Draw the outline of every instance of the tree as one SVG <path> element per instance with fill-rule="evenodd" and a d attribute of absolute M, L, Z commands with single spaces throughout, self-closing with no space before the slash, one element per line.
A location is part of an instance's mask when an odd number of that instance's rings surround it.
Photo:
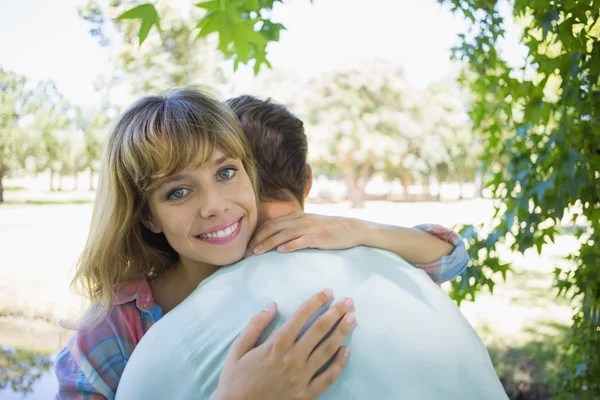
<path fill-rule="evenodd" d="M 402 72 L 395 67 L 386 63 L 376 61 L 357 68 L 325 75 L 313 82 L 308 88 L 308 97 L 305 101 L 305 110 L 299 109 L 313 126 L 308 128 L 309 137 L 318 157 L 330 157 L 332 162 L 343 169 L 348 191 L 348 195 L 353 207 L 362 207 L 365 199 L 365 187 L 375 171 L 375 167 L 379 161 L 387 158 L 395 160 L 394 164 L 401 166 L 407 154 L 413 152 L 422 128 L 413 120 L 412 92 L 402 77 Z"/>
<path fill-rule="evenodd" d="M 37 170 L 41 172 L 50 169 L 51 174 L 50 179 L 50 190 L 55 190 L 54 184 L 56 174 L 61 174 L 69 151 L 69 141 L 67 137 L 71 122 L 69 115 L 70 105 L 58 90 L 52 81 L 38 83 L 32 99 L 32 104 L 34 108 L 33 117 L 33 121 L 31 128 L 39 134 L 39 139 L 37 151 Z M 61 181 L 59 177 L 59 186 Z"/>
<path fill-rule="evenodd" d="M 0 392 L 10 387 L 13 392 L 17 392 L 24 395 L 32 393 L 32 387 L 52 366 L 52 361 L 48 358 L 31 351 L 18 349 L 12 349 L 6 346 L 0 346 Z"/>
<path fill-rule="evenodd" d="M 12 72 L 6 71 L 0 67 L 0 204 L 4 201 L 3 191 L 4 193 L 3 180 L 10 170 L 22 166 L 27 152 L 26 138 L 19 126 L 19 122 L 28 112 L 27 104 L 30 98 L 30 93 L 26 86 L 26 78 Z"/>
<path fill-rule="evenodd" d="M 522 41 L 529 52 L 520 72 L 511 68 L 496 49 L 499 39 L 504 35 L 504 21 L 496 1 L 482 0 L 438 0 L 450 5 L 454 11 L 462 14 L 472 22 L 470 31 L 460 35 L 460 43 L 454 50 L 454 56 L 468 63 L 469 69 L 461 81 L 469 87 L 473 97 L 470 113 L 475 129 L 481 132 L 485 149 L 483 159 L 488 173 L 494 173 L 489 186 L 499 201 L 496 214 L 499 222 L 491 227 L 490 234 L 478 233 L 470 226 L 464 232 L 470 241 L 471 264 L 460 282 L 453 282 L 453 296 L 459 302 L 465 298 L 474 298 L 476 291 L 484 287 L 493 288 L 492 274 L 499 272 L 505 277 L 508 267 L 495 256 L 497 246 L 510 236 L 513 250 L 522 252 L 534 246 L 540 253 L 544 244 L 553 241 L 566 210 L 573 210 L 573 222 L 583 217 L 586 222 L 577 235 L 581 242 L 579 252 L 569 255 L 574 267 L 555 269 L 557 295 L 568 296 L 573 300 L 575 310 L 570 341 L 564 350 L 564 372 L 557 380 L 555 388 L 560 398 L 596 398 L 600 396 L 600 252 L 600 132 L 600 1 L 576 1 L 516 0 L 513 5 L 513 16 L 524 26 Z M 499 162 L 506 168 L 494 168 Z"/>
<path fill-rule="evenodd" d="M 80 155 L 81 166 L 82 170 L 88 169 L 90 173 L 90 179 L 89 186 L 90 190 L 94 190 L 95 175 L 99 169 L 103 146 L 111 119 L 110 115 L 117 114 L 117 110 L 114 110 L 110 105 L 105 104 L 100 111 L 93 109 L 85 109 L 81 107 L 76 107 L 74 123 L 76 129 L 83 135 L 83 148 Z"/>
<path fill-rule="evenodd" d="M 436 176 L 440 182 L 450 177 L 458 177 L 459 181 L 466 178 L 468 168 L 477 161 L 472 150 L 472 143 L 465 143 L 474 140 L 474 135 L 465 109 L 465 102 L 456 89 L 435 85 L 415 96 L 416 103 L 413 107 L 417 122 L 421 127 L 421 135 L 417 138 L 415 146 L 415 157 L 410 168 L 421 176 L 424 184 L 425 195 L 430 198 L 430 180 L 432 176 Z"/>
<path fill-rule="evenodd" d="M 166 0 L 156 1 L 156 6 L 161 12 L 160 32 L 148 35 L 143 48 L 138 45 L 138 29 L 136 23 L 126 18 L 116 19 L 119 15 L 137 2 L 131 0 L 114 2 L 96 0 L 88 0 L 87 4 L 79 9 L 79 15 L 93 26 L 89 33 L 98 38 L 101 45 L 110 47 L 115 55 L 114 59 L 115 71 L 105 84 L 114 87 L 125 84 L 125 90 L 136 96 L 163 91 L 174 87 L 193 86 L 211 90 L 219 83 L 225 82 L 225 76 L 220 65 L 222 60 L 216 52 L 208 51 L 209 43 L 205 40 L 195 40 L 196 35 L 194 25 L 189 22 L 190 18 L 195 19 L 200 13 L 200 9 L 194 8 L 188 17 L 182 19 L 182 11 L 171 7 Z M 115 31 L 112 36 L 107 33 Z"/>

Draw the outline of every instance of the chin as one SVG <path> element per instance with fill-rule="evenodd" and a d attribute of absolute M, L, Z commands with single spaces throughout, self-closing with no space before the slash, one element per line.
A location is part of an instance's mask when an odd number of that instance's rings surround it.
<path fill-rule="evenodd" d="M 223 266 L 233 264 L 241 260 L 243 257 L 245 253 L 246 249 L 242 249 L 241 251 L 230 252 L 227 256 L 222 258 L 215 263 L 215 265 L 219 265 Z"/>

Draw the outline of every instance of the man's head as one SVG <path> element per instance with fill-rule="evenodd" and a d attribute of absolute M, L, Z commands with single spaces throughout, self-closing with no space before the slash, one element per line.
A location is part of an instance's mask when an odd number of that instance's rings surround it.
<path fill-rule="evenodd" d="M 227 104 L 232 108 L 241 123 L 243 131 L 247 137 L 256 161 L 260 184 L 260 201 L 271 203 L 298 203 L 299 207 L 303 209 L 304 199 L 309 193 L 312 182 L 312 172 L 307 163 L 307 140 L 302 121 L 295 116 L 283 105 L 272 103 L 270 99 L 262 100 L 248 95 L 244 95 L 227 100 Z"/>

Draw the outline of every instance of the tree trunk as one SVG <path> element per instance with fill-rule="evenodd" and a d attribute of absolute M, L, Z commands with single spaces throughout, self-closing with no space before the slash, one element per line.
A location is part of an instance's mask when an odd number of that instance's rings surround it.
<path fill-rule="evenodd" d="M 463 192 L 463 188 L 465 181 L 464 177 L 462 175 L 459 180 L 459 200 L 463 200 L 464 199 Z"/>
<path fill-rule="evenodd" d="M 52 168 L 51 170 L 50 177 L 50 191 L 55 191 L 54 186 L 54 182 L 55 172 Z"/>
<path fill-rule="evenodd" d="M 62 172 L 59 172 L 58 181 L 58 190 L 59 192 L 62 191 L 62 186 L 63 176 Z"/>
<path fill-rule="evenodd" d="M 365 200 L 365 183 L 360 180 L 359 180 L 354 187 L 354 190 L 351 199 L 351 204 L 352 208 L 364 208 Z"/>
<path fill-rule="evenodd" d="M 79 183 L 78 177 L 78 173 L 75 173 L 74 176 L 74 187 L 73 191 L 77 191 L 78 189 L 78 181 Z"/>
<path fill-rule="evenodd" d="M 481 198 L 483 198 L 483 167 L 479 167 L 476 172 L 475 175 L 475 196 Z"/>
<path fill-rule="evenodd" d="M 423 177 L 423 198 L 426 200 L 431 200 L 431 177 L 429 173 Z"/>
<path fill-rule="evenodd" d="M 95 190 L 94 181 L 94 174 L 95 172 L 93 168 L 90 168 L 90 185 L 89 183 L 90 190 L 94 191 Z"/>
<path fill-rule="evenodd" d="M 403 172 L 401 175 L 401 181 L 403 188 L 405 201 L 409 201 L 409 192 L 410 178 L 408 174 L 409 173 Z"/>
<path fill-rule="evenodd" d="M 1 204 L 4 200 L 3 194 L 4 190 L 3 186 L 4 170 L 3 168 L 0 168 L 0 202 Z"/>

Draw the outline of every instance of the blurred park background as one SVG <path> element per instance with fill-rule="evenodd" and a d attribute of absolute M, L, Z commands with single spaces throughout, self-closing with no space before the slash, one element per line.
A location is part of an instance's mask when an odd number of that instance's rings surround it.
<path fill-rule="evenodd" d="M 114 118 L 137 97 L 178 86 L 196 86 L 224 99 L 246 93 L 284 103 L 305 122 L 315 180 L 306 211 L 349 216 L 406 226 L 432 221 L 461 231 L 472 259 L 463 276 L 443 286 L 483 338 L 510 399 L 600 399 L 600 1 L 394 0 L 293 0 L 157 1 L 149 5 L 130 0 L 28 0 L 0 2 L 0 399 L 43 399 L 53 396 L 57 382 L 51 371 L 53 357 L 70 335 L 57 321 L 79 315 L 86 303 L 69 290 L 73 267 L 87 237 L 103 143 Z"/>

